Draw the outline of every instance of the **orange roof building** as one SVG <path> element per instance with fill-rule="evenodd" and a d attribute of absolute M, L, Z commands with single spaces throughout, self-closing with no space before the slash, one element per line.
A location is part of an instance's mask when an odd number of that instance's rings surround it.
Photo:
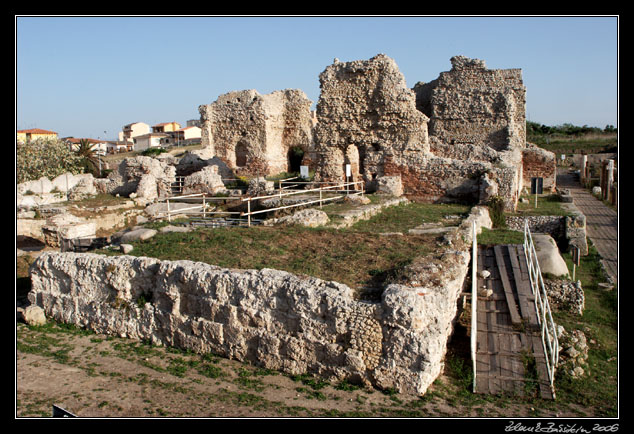
<path fill-rule="evenodd" d="M 56 139 L 58 136 L 57 132 L 51 131 L 35 128 L 31 129 L 19 130 L 17 132 L 17 141 L 24 142 L 35 140 L 39 138 L 50 139 Z"/>

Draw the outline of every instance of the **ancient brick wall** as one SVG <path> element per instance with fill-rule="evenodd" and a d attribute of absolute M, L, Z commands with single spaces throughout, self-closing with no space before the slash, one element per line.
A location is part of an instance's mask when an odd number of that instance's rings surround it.
<path fill-rule="evenodd" d="M 531 144 L 527 144 L 527 148 L 523 150 L 522 154 L 523 174 L 523 179 L 524 185 L 530 187 L 531 183 L 531 178 L 535 177 L 539 177 L 543 178 L 543 187 L 544 193 L 555 191 L 556 183 L 556 161 L 555 154 Z"/>

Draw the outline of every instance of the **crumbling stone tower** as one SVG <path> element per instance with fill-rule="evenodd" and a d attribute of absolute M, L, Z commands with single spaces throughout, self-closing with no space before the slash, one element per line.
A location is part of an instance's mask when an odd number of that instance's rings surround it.
<path fill-rule="evenodd" d="M 525 98 L 526 90 L 523 83 L 520 69 L 487 69 L 484 61 L 455 55 L 451 60 L 452 67 L 451 71 L 440 73 L 439 78 L 427 84 L 417 83 L 415 87 L 417 107 L 429 117 L 429 134 L 440 142 L 450 144 L 472 144 L 478 146 L 488 146 L 498 151 L 525 147 Z"/>
<path fill-rule="evenodd" d="M 345 181 L 345 164 L 351 164 L 353 181 L 365 180 L 370 183 L 384 175 L 384 163 L 387 155 L 396 152 L 427 152 L 429 148 L 427 133 L 427 116 L 416 109 L 415 96 L 411 90 L 406 87 L 406 83 L 395 62 L 384 54 L 380 54 L 367 61 L 355 61 L 343 63 L 337 60 L 320 74 L 321 92 L 317 107 L 317 123 L 315 129 L 315 151 L 319 160 L 316 173 L 317 180 L 330 181 Z"/>
<path fill-rule="evenodd" d="M 222 95 L 214 103 L 200 106 L 201 122 L 202 144 L 209 154 L 219 158 L 238 175 L 267 175 L 290 171 L 299 162 L 292 160 L 298 156 L 307 155 L 312 148 L 312 122 L 310 108 L 312 103 L 301 90 L 288 89 L 261 96 L 256 90 L 247 90 L 232 92 Z"/>

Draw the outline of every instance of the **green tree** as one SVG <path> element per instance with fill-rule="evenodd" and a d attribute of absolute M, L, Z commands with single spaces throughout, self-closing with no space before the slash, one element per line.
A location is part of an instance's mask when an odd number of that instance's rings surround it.
<path fill-rule="evenodd" d="M 92 173 L 94 177 L 100 176 L 100 161 L 96 151 L 93 144 L 92 146 L 87 139 L 81 139 L 78 148 L 75 152 L 79 158 L 83 167 L 85 172 Z"/>
<path fill-rule="evenodd" d="M 75 153 L 70 150 L 67 144 L 58 139 L 37 139 L 24 143 L 19 141 L 16 145 L 16 181 L 20 183 L 45 177 L 52 179 L 59 175 L 69 172 L 75 174 L 82 173 L 82 167 L 80 159 Z"/>

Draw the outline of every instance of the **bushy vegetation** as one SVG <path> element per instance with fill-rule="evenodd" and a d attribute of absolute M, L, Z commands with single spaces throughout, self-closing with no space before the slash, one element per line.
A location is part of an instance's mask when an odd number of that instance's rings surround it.
<path fill-rule="evenodd" d="M 153 147 L 145 150 L 141 152 L 141 155 L 146 156 L 155 156 L 168 152 L 167 150 L 162 148 Z"/>
<path fill-rule="evenodd" d="M 617 128 L 611 125 L 608 125 L 603 129 L 596 127 L 590 127 L 586 125 L 581 126 L 577 126 L 567 123 L 557 126 L 548 126 L 534 122 L 528 121 L 526 123 L 526 131 L 528 136 L 551 135 L 576 136 L 591 134 L 608 134 L 617 133 Z"/>
<path fill-rule="evenodd" d="M 586 125 L 581 126 L 577 126 L 567 123 L 557 126 L 548 126 L 534 122 L 526 121 L 526 135 L 527 141 L 557 154 L 578 153 L 583 151 L 588 153 L 611 152 L 617 152 L 618 140 L 617 134 L 619 130 L 611 125 L 607 125 L 603 129 L 596 127 L 590 127 Z"/>
<path fill-rule="evenodd" d="M 16 173 L 17 183 L 25 182 L 45 177 L 52 179 L 64 173 L 69 172 L 75 174 L 83 173 L 84 167 L 82 157 L 69 149 L 69 146 L 59 139 L 37 139 L 26 143 L 18 142 L 16 146 Z"/>

